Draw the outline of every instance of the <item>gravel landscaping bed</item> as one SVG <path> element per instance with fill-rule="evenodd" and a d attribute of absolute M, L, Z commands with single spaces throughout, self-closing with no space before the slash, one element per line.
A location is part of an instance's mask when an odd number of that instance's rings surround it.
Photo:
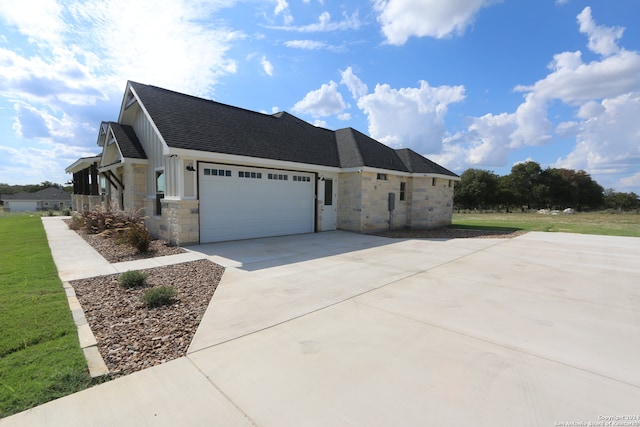
<path fill-rule="evenodd" d="M 186 252 L 183 248 L 169 245 L 166 241 L 160 240 L 153 240 L 149 246 L 149 250 L 145 253 L 139 253 L 135 247 L 124 244 L 119 244 L 113 239 L 105 238 L 95 234 L 89 234 L 81 230 L 74 230 L 109 262 L 114 263 L 134 260 L 148 258 L 177 254 Z M 71 222 L 67 220 L 67 225 Z"/>
<path fill-rule="evenodd" d="M 224 272 L 224 268 L 208 260 L 199 260 L 169 266 L 140 270 L 148 275 L 145 287 L 124 289 L 118 282 L 119 274 L 93 277 L 70 282 L 83 309 L 87 320 L 96 339 L 100 353 L 113 377 L 124 375 L 181 357 L 185 355 L 203 315 Z M 150 253 L 139 254 L 136 249 L 124 244 L 118 244 L 113 240 L 77 232 L 104 257 L 111 262 L 117 262 L 169 255 L 185 252 L 182 248 L 171 246 L 160 240 L 152 241 Z M 143 293 L 155 286 L 173 286 L 177 293 L 171 305 L 150 309 L 145 307 L 141 300 Z"/>
<path fill-rule="evenodd" d="M 71 282 L 90 326 L 98 343 L 98 348 L 110 372 L 115 376 L 127 374 L 186 355 L 187 350 L 204 313 L 224 272 L 224 268 L 207 260 L 200 260 L 191 262 L 144 270 L 148 275 L 146 287 L 126 289 L 120 286 L 117 274 L 78 280 Z M 141 300 L 142 294 L 148 289 L 162 285 L 172 286 L 178 291 L 172 305 L 150 309 L 145 307 Z"/>
<path fill-rule="evenodd" d="M 442 239 L 465 238 L 514 238 L 527 232 L 525 231 L 515 231 L 491 230 L 469 229 L 459 229 L 447 227 L 440 227 L 429 229 L 401 229 L 376 233 L 377 236 L 395 238 L 423 238 Z"/>

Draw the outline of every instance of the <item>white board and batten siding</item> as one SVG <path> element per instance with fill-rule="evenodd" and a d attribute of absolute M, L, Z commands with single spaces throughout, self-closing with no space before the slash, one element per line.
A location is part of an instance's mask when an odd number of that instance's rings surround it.
<path fill-rule="evenodd" d="M 200 243 L 247 239 L 274 236 L 309 233 L 314 232 L 314 209 L 315 179 L 314 174 L 310 173 L 207 163 L 200 163 L 198 169 L 199 178 L 200 220 Z"/>

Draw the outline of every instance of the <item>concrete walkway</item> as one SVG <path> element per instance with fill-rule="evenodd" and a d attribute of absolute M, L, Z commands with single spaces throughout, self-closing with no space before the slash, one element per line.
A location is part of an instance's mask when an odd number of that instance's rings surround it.
<path fill-rule="evenodd" d="M 1 420 L 0 426 L 64 425 L 69 426 L 170 426 L 177 425 L 238 426 L 335 426 L 495 425 L 550 426 L 603 422 L 607 416 L 640 416 L 640 263 L 640 239 L 553 233 L 529 233 L 514 239 L 393 240 L 342 232 L 324 233 L 195 246 L 185 255 L 151 261 L 163 266 L 184 259 L 208 258 L 228 267 L 185 357 L 124 377 Z M 63 280 L 139 268 L 135 265 L 109 265 L 82 240 L 66 232 L 58 219 L 43 218 L 55 261 Z"/>

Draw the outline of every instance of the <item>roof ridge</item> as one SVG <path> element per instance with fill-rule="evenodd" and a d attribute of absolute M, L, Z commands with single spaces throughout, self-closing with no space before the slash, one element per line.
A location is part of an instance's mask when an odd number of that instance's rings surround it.
<path fill-rule="evenodd" d="M 274 114 L 270 114 L 244 108 L 222 102 L 216 100 L 188 94 L 169 89 L 163 88 L 158 86 L 129 81 L 131 83 L 142 86 L 152 89 L 161 91 L 169 93 L 183 97 L 192 99 L 197 101 L 211 103 L 230 108 L 266 117 L 274 116 Z"/>

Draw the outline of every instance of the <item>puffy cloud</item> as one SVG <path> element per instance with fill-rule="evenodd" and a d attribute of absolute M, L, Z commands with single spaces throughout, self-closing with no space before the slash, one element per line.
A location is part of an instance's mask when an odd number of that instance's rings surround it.
<path fill-rule="evenodd" d="M 587 35 L 589 48 L 603 56 L 599 59 L 585 64 L 581 52 L 563 52 L 555 55 L 546 76 L 529 86 L 517 86 L 514 90 L 523 92 L 524 100 L 515 111 L 469 118 L 470 123 L 467 129 L 443 140 L 443 151 L 431 155 L 432 160 L 445 162 L 457 171 L 469 167 L 506 167 L 510 154 L 524 147 L 554 143 L 552 137 L 575 138 L 575 145 L 570 153 L 556 162 L 554 166 L 586 170 L 605 187 L 627 185 L 634 180 L 623 178 L 636 171 L 640 164 L 640 123 L 637 119 L 640 115 L 640 53 L 617 47 L 617 40 L 621 37 L 623 29 L 595 25 L 589 8 L 585 8 L 577 17 L 581 32 Z M 554 125 L 548 116 L 549 106 L 557 101 L 574 109 L 574 120 L 566 121 Z"/>
<path fill-rule="evenodd" d="M 274 14 L 277 15 L 284 11 L 288 9 L 289 6 L 286 0 L 277 0 L 277 2 L 276 6 L 274 10 Z"/>
<path fill-rule="evenodd" d="M 341 113 L 347 107 L 341 94 L 337 90 L 338 86 L 336 82 L 330 80 L 329 84 L 322 84 L 320 88 L 307 93 L 304 98 L 293 106 L 292 110 L 297 113 L 311 114 L 315 116 L 327 116 Z"/>
<path fill-rule="evenodd" d="M 638 119 L 640 115 L 640 93 L 631 93 L 604 100 L 600 103 L 591 102 L 584 105 L 581 110 L 584 120 L 577 123 L 576 145 L 571 153 L 556 163 L 558 167 L 589 170 L 594 174 L 612 174 L 629 173 L 640 166 L 640 123 Z"/>
<path fill-rule="evenodd" d="M 597 25 L 593 19 L 590 7 L 585 7 L 581 13 L 577 17 L 580 32 L 588 35 L 588 48 L 594 52 L 604 56 L 613 54 L 619 51 L 617 40 L 621 38 L 625 28 L 617 27 L 609 27 Z"/>
<path fill-rule="evenodd" d="M 448 105 L 464 100 L 464 86 L 446 86 L 432 87 L 425 81 L 419 81 L 419 87 L 395 89 L 386 84 L 377 85 L 372 93 L 359 97 L 357 105 L 368 117 L 369 133 L 372 137 L 388 145 L 395 147 L 409 147 L 419 152 L 434 152 L 439 151 L 446 131 L 444 120 Z"/>
<path fill-rule="evenodd" d="M 422 37 L 426 36 L 441 38 L 456 34 L 461 34 L 472 22 L 480 9 L 495 2 L 492 0 L 376 0 L 374 6 L 378 14 L 378 20 L 382 27 L 382 31 L 388 43 L 396 45 L 403 45 L 411 36 Z"/>
<path fill-rule="evenodd" d="M 346 85 L 351 93 L 353 98 L 357 100 L 358 98 L 362 97 L 367 94 L 368 90 L 367 85 L 360 80 L 353 72 L 352 67 L 348 67 L 347 69 L 341 72 L 341 83 Z"/>
<path fill-rule="evenodd" d="M 637 52 L 622 50 L 619 53 L 591 63 L 584 63 L 580 58 L 580 53 L 566 53 L 555 55 L 554 60 L 550 66 L 552 72 L 532 86 L 516 86 L 517 91 L 533 92 L 548 99 L 558 99 L 569 104 L 581 103 L 595 98 L 598 99 L 617 96 L 621 94 L 640 89 L 640 56 Z"/>
<path fill-rule="evenodd" d="M 81 156 L 97 153 L 95 138 L 97 125 L 102 119 L 115 119 L 125 82 L 130 79 L 163 86 L 197 95 L 210 96 L 214 87 L 222 76 L 235 72 L 236 62 L 228 57 L 228 51 L 233 41 L 244 36 L 208 18 L 221 8 L 233 5 L 236 0 L 218 0 L 214 2 L 202 0 L 141 0 L 133 2 L 125 0 L 26 0 L 18 2 L 0 2 L 0 21 L 16 38 L 0 47 L 0 95 L 14 104 L 15 112 L 13 130 L 19 138 L 36 140 L 37 144 L 51 145 L 54 149 L 17 149 L 6 145 L 17 143 L 11 140 L 2 148 L 16 165 L 20 156 L 26 156 L 34 164 L 41 160 L 36 156 L 46 155 L 55 165 L 42 168 L 49 172 L 60 170 Z"/>

